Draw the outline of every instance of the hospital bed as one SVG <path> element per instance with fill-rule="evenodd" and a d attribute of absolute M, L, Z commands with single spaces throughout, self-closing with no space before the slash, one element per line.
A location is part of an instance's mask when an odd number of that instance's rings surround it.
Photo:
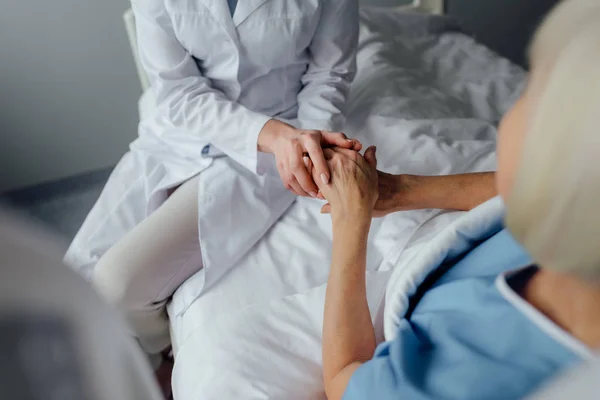
<path fill-rule="evenodd" d="M 177 290 L 169 307 L 176 362 L 173 377 L 175 399 L 324 399 L 321 375 L 321 335 L 324 299 L 331 247 L 330 217 L 319 214 L 321 202 L 301 197 L 234 269 L 199 297 L 202 276 L 193 276 Z M 378 144 L 379 168 L 391 173 L 441 174 L 495 170 L 496 123 L 520 93 L 525 77 L 524 71 L 464 34 L 454 20 L 443 16 L 444 4 L 441 0 L 416 0 L 410 5 L 388 8 L 362 7 L 357 76 L 350 95 L 346 133 L 360 139 L 365 145 Z M 424 210 L 394 214 L 373 222 L 368 255 L 368 297 L 379 340 L 383 340 L 383 295 L 392 270 L 416 238 L 453 221 L 461 214 Z M 152 92 L 148 90 L 148 80 L 137 58 L 133 13 L 127 12 L 124 16 L 144 93 L 139 103 L 140 115 L 145 115 L 153 106 Z"/>

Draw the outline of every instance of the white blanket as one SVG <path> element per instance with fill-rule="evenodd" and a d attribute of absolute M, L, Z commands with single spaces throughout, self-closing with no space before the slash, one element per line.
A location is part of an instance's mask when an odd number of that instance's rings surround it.
<path fill-rule="evenodd" d="M 396 337 L 399 325 L 408 311 L 410 298 L 429 274 L 448 260 L 454 259 L 472 248 L 474 242 L 501 230 L 504 214 L 504 204 L 499 196 L 488 201 L 453 221 L 449 222 L 448 215 L 435 217 L 421 227 L 394 267 L 386 287 L 385 301 L 380 304 L 378 316 L 383 316 L 383 321 L 377 319 L 376 324 L 383 323 L 385 340 L 390 341 Z"/>
<path fill-rule="evenodd" d="M 319 214 L 321 201 L 303 198 L 298 200 L 236 267 L 196 300 L 198 277 L 192 277 L 177 291 L 169 310 L 172 321 L 172 338 L 177 353 L 173 380 L 175 399 L 324 399 L 321 372 L 321 336 L 325 286 L 328 276 L 331 246 L 331 224 L 329 216 Z M 386 10 L 363 9 L 361 13 L 361 33 L 358 59 L 359 71 L 351 95 L 346 133 L 361 139 L 365 145 L 377 144 L 380 169 L 393 173 L 442 174 L 495 170 L 496 124 L 521 90 L 524 79 L 523 71 L 456 30 L 454 23 L 439 17 L 403 14 Z M 462 214 L 423 210 L 395 214 L 373 221 L 368 252 L 367 292 L 373 317 L 377 320 L 378 338 L 383 341 L 383 315 L 380 306 L 390 274 L 416 236 L 423 236 L 421 225 L 433 233 Z"/>

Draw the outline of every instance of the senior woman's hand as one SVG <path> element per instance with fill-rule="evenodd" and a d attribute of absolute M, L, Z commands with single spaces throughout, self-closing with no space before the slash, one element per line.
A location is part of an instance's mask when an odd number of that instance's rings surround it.
<path fill-rule="evenodd" d="M 374 207 L 378 197 L 378 176 L 376 166 L 376 149 L 372 146 L 366 150 L 364 157 L 355 151 L 337 148 L 324 150 L 324 154 L 332 174 L 330 184 L 318 183 L 321 192 L 331 205 L 333 228 L 332 259 L 326 294 L 323 327 L 323 374 L 325 389 L 328 398 L 333 400 L 341 399 L 350 378 L 359 366 L 371 358 L 375 350 L 376 342 L 367 301 L 365 280 L 367 251 L 367 241 Z"/>
<path fill-rule="evenodd" d="M 374 206 L 378 198 L 378 180 L 376 154 L 376 148 L 372 146 L 367 149 L 363 157 L 357 151 L 341 148 L 324 149 L 323 151 L 326 161 L 331 172 L 331 179 L 328 184 L 322 183 L 315 178 L 321 192 L 330 205 L 333 220 L 348 218 L 365 217 L 371 218 Z M 313 168 L 313 176 L 317 173 Z"/>
<path fill-rule="evenodd" d="M 493 172 L 472 173 L 436 176 L 421 176 L 404 174 L 394 175 L 378 171 L 378 186 L 379 196 L 373 211 L 373 217 L 382 217 L 394 212 L 424 209 L 444 209 L 464 211 L 468 211 L 497 195 Z M 331 204 L 326 204 L 321 209 L 321 213 L 331 213 Z"/>

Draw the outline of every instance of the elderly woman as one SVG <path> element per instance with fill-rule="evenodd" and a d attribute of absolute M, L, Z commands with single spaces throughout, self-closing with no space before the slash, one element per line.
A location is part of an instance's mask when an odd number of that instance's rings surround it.
<path fill-rule="evenodd" d="M 323 341 L 323 375 L 328 399 L 504 399 L 525 397 L 554 374 L 591 356 L 591 350 L 600 347 L 600 212 L 600 171 L 597 160 L 600 156 L 600 135 L 597 116 L 600 109 L 600 3 L 583 0 L 569 0 L 559 4 L 539 30 L 531 50 L 532 72 L 527 90 L 504 119 L 499 130 L 496 187 L 506 206 L 506 228 L 492 223 L 486 233 L 471 239 L 472 247 L 437 267 L 411 300 L 409 312 L 400 316 L 394 339 L 377 346 L 365 291 L 366 249 L 371 217 L 403 207 L 395 204 L 393 177 L 377 173 L 375 148 L 368 148 L 364 156 L 345 148 L 324 151 L 332 172 L 332 181 L 319 187 L 329 204 L 333 225 L 333 253 L 325 307 Z M 481 186 L 466 185 L 462 197 L 468 199 L 471 186 L 481 196 Z M 385 190 L 378 201 L 378 187 Z M 384 184 L 377 182 L 382 175 Z"/>

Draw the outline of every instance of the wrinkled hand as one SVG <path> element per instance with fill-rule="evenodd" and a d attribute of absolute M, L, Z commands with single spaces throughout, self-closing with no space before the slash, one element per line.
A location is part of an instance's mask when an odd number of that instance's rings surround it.
<path fill-rule="evenodd" d="M 376 154 L 376 148 L 372 146 L 367 149 L 363 157 L 357 151 L 340 148 L 324 149 L 324 155 L 332 175 L 330 184 L 326 184 L 319 182 L 318 185 L 322 194 L 329 203 L 333 218 L 352 218 L 362 216 L 367 216 L 371 218 L 373 208 L 378 198 L 378 180 Z M 313 171 L 313 177 L 318 172 Z M 310 167 L 310 161 L 306 162 Z"/>
<path fill-rule="evenodd" d="M 342 133 L 313 130 L 301 130 L 276 120 L 271 120 L 265 126 L 259 136 L 259 151 L 275 154 L 277 169 L 286 188 L 299 195 L 317 197 L 319 189 L 315 181 L 317 180 L 322 184 L 328 183 L 331 176 L 324 154 L 324 148 L 335 146 L 341 148 L 358 151 L 362 148 L 362 144 L 356 140 L 349 139 Z M 307 154 L 310 159 L 315 172 L 312 176 L 303 159 Z"/>
<path fill-rule="evenodd" d="M 410 187 L 409 177 L 402 175 L 395 175 L 382 172 L 378 170 L 377 172 L 378 178 L 378 199 L 374 206 L 373 213 L 373 217 L 380 218 L 397 211 L 413 209 L 410 206 L 402 207 L 403 202 L 401 201 L 409 192 L 411 188 Z M 331 205 L 328 203 L 321 208 L 321 213 L 331 213 Z"/>

